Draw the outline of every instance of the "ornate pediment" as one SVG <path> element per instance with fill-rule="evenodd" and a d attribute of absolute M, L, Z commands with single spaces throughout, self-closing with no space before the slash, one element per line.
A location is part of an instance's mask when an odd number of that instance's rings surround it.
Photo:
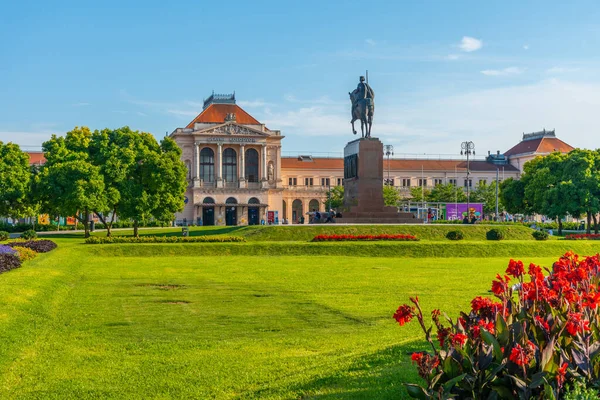
<path fill-rule="evenodd" d="M 235 122 L 229 122 L 224 124 L 204 129 L 196 133 L 202 134 L 217 135 L 244 135 L 261 136 L 265 137 L 270 135 L 266 133 L 256 129 L 249 128 L 245 126 L 236 124 Z"/>

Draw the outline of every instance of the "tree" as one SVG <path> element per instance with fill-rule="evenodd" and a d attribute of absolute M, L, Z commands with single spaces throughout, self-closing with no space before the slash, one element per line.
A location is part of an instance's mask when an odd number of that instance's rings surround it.
<path fill-rule="evenodd" d="M 28 155 L 21 150 L 18 145 L 9 142 L 5 144 L 0 141 L 0 216 L 6 216 L 16 218 L 28 215 L 28 210 L 31 204 L 31 195 L 30 190 L 31 172 Z"/>
<path fill-rule="evenodd" d="M 428 194 L 429 196 L 430 190 L 423 188 L 418 186 L 416 187 L 411 187 L 410 190 L 411 201 L 417 202 L 421 202 L 426 201 Z"/>
<path fill-rule="evenodd" d="M 464 191 L 461 187 L 451 184 L 441 184 L 436 186 L 426 195 L 426 200 L 430 202 L 451 203 L 461 203 L 466 202 L 467 199 Z"/>
<path fill-rule="evenodd" d="M 397 206 L 397 204 L 401 199 L 399 191 L 394 187 L 389 185 L 385 185 L 384 187 L 383 185 L 383 193 L 384 205 L 387 206 Z"/>
<path fill-rule="evenodd" d="M 51 139 L 43 144 L 44 153 L 47 161 L 42 167 L 36 177 L 35 192 L 41 206 L 41 210 L 53 215 L 74 215 L 84 225 L 85 237 L 89 237 L 89 215 L 95 210 L 106 211 L 106 195 L 104 181 L 100 168 L 92 164 L 89 156 L 88 149 L 92 134 L 87 127 L 77 128 L 67 133 L 65 137 L 58 137 L 54 134 Z"/>
<path fill-rule="evenodd" d="M 333 186 L 327 193 L 327 203 L 330 205 L 327 207 L 338 210 L 337 209 L 343 206 L 344 202 L 344 186 Z"/>
<path fill-rule="evenodd" d="M 490 214 L 495 213 L 496 203 L 496 181 L 492 181 L 492 183 L 488 185 L 488 184 L 481 182 L 477 185 L 476 189 L 471 193 L 470 198 L 471 202 L 476 203 L 484 203 L 483 210 L 485 214 Z M 499 210 L 501 210 L 502 206 L 499 198 Z"/>
<path fill-rule="evenodd" d="M 500 200 L 505 210 L 512 214 L 520 214 L 518 213 L 529 214 L 533 213 L 525 198 L 525 182 L 522 180 L 517 180 L 513 178 L 508 178 L 500 183 L 500 193 L 499 191 Z"/>

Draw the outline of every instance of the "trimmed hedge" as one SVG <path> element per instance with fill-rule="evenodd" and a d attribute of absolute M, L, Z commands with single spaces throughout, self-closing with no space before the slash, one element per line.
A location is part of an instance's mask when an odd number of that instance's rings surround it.
<path fill-rule="evenodd" d="M 4 231 L 0 231 L 0 241 L 4 241 L 9 239 L 10 235 L 9 236 L 9 232 Z"/>
<path fill-rule="evenodd" d="M 546 240 L 549 238 L 549 234 L 547 232 L 543 231 L 534 231 L 533 233 L 532 231 L 532 236 L 537 240 Z"/>
<path fill-rule="evenodd" d="M 446 238 L 450 240 L 462 240 L 464 239 L 464 235 L 461 231 L 455 230 L 456 231 L 451 231 L 446 234 Z"/>
<path fill-rule="evenodd" d="M 0 253 L 0 273 L 9 271 L 13 269 L 19 268 L 21 265 L 21 261 L 17 255 L 13 254 L 4 253 Z"/>
<path fill-rule="evenodd" d="M 313 242 L 332 241 L 377 241 L 381 240 L 392 241 L 418 241 L 419 239 L 412 235 L 408 234 L 403 234 L 389 235 L 385 234 L 381 235 L 324 235 L 316 235 L 312 240 Z"/>
<path fill-rule="evenodd" d="M 57 247 L 56 243 L 50 240 L 31 240 L 29 241 L 17 241 L 8 243 L 8 246 L 15 247 L 23 247 L 28 248 L 33 250 L 37 253 L 44 253 L 49 252 L 53 250 Z"/>
<path fill-rule="evenodd" d="M 245 238 L 236 236 L 202 236 L 192 237 L 170 236 L 153 236 L 131 237 L 119 236 L 105 237 L 91 236 L 85 240 L 85 244 L 108 244 L 131 243 L 214 243 L 237 242 L 246 242 Z"/>
<path fill-rule="evenodd" d="M 505 239 L 504 238 L 504 234 L 502 230 L 493 228 L 495 229 L 493 229 L 489 230 L 486 234 L 486 239 L 489 240 L 496 240 L 496 241 Z"/>
<path fill-rule="evenodd" d="M 29 229 L 21 234 L 21 238 L 27 240 L 32 240 L 37 238 L 37 234 L 35 230 L 31 229 Z"/>

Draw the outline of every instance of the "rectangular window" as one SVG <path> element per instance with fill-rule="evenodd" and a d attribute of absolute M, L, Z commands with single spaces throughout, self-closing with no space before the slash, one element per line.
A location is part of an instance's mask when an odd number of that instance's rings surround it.
<path fill-rule="evenodd" d="M 421 187 L 427 187 L 427 179 L 425 178 L 419 178 L 418 181 L 418 186 Z"/>
<path fill-rule="evenodd" d="M 330 178 L 321 178 L 321 186 L 330 186 Z"/>
<path fill-rule="evenodd" d="M 481 185 L 487 185 L 487 180 L 485 179 L 479 179 L 479 180 L 478 184 Z"/>
<path fill-rule="evenodd" d="M 434 179 L 434 186 L 441 185 L 443 184 L 443 179 L 439 178 L 435 178 L 437 179 Z"/>
<path fill-rule="evenodd" d="M 464 182 L 464 186 L 466 189 L 467 185 L 470 189 L 472 186 L 472 179 L 465 179 Z"/>
<path fill-rule="evenodd" d="M 448 178 L 448 183 L 455 186 L 457 185 L 457 180 L 453 178 L 449 179 Z"/>
<path fill-rule="evenodd" d="M 337 186 L 342 186 L 343 184 L 343 179 L 341 178 L 337 178 Z"/>
<path fill-rule="evenodd" d="M 402 181 L 402 186 L 405 187 L 410 187 L 411 185 L 411 179 L 409 178 L 403 178 Z"/>
<path fill-rule="evenodd" d="M 305 178 L 305 186 L 313 186 L 313 178 Z"/>
<path fill-rule="evenodd" d="M 394 178 L 389 178 L 384 179 L 384 185 L 390 186 L 394 186 Z"/>
<path fill-rule="evenodd" d="M 297 178 L 291 178 L 291 176 L 288 180 L 289 187 L 290 186 L 297 186 Z"/>

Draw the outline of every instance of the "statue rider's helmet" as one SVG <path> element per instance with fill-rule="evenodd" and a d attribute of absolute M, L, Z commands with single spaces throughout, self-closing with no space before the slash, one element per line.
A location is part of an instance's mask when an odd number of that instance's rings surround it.
<path fill-rule="evenodd" d="M 365 77 L 364 76 L 360 76 L 359 80 L 361 81 L 359 82 L 364 82 L 365 81 Z"/>

